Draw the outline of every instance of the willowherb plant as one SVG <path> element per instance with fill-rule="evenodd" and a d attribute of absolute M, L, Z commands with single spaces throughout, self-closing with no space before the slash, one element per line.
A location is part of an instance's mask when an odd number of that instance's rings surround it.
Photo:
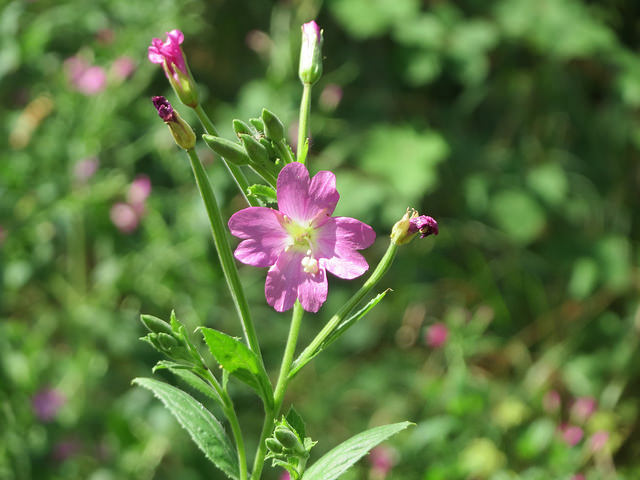
<path fill-rule="evenodd" d="M 382 292 L 360 305 L 391 266 L 399 246 L 407 243 L 420 234 L 421 238 L 438 233 L 437 221 L 410 208 L 393 227 L 387 251 L 359 290 L 335 313 L 312 341 L 295 357 L 296 347 L 304 311 L 317 312 L 326 300 L 328 291 L 327 272 L 344 279 L 354 279 L 364 274 L 370 266 L 358 251 L 369 247 L 376 238 L 372 227 L 354 218 L 332 216 L 339 198 L 335 175 L 329 171 L 320 171 L 311 177 L 306 166 L 311 89 L 322 73 L 322 29 L 313 21 L 303 25 L 299 74 L 303 87 L 296 154 L 288 145 L 283 124 L 274 113 L 264 109 L 260 118 L 248 121 L 234 120 L 233 125 L 240 143 L 222 138 L 198 101 L 197 89 L 181 47 L 184 37 L 178 29 L 168 32 L 166 41 L 153 39 L 148 56 L 150 61 L 161 65 L 178 98 L 187 106 L 194 109 L 206 132 L 203 137 L 208 146 L 220 155 L 249 206 L 235 213 L 225 225 L 209 180 L 195 150 L 196 134 L 164 97 L 153 97 L 153 103 L 162 119 L 168 126 L 178 146 L 186 151 L 209 218 L 217 254 L 243 330 L 243 341 L 205 326 L 198 329 L 222 373 L 217 376 L 204 359 L 173 312 L 169 322 L 144 314 L 141 319 L 149 333 L 143 339 L 165 356 L 154 369 L 167 369 L 189 385 L 219 404 L 229 424 L 233 443 L 213 414 L 186 392 L 168 384 L 149 378 L 137 378 L 133 382 L 150 390 L 163 402 L 209 459 L 230 478 L 237 480 L 260 480 L 266 460 L 286 469 L 294 480 L 330 480 L 340 477 L 345 471 L 378 444 L 412 424 L 404 422 L 372 428 L 353 437 L 335 448 L 307 468 L 310 452 L 316 442 L 306 435 L 304 422 L 293 406 L 282 416 L 284 396 L 289 382 L 307 364 L 363 317 L 383 299 L 389 290 Z M 253 322 L 233 256 L 242 263 L 268 269 L 265 285 L 266 302 L 278 312 L 293 309 L 290 327 L 276 384 L 272 384 L 267 374 Z M 231 379 L 246 383 L 262 400 L 265 412 L 262 434 L 250 469 L 242 432 L 227 385 Z M 243 168 L 251 168 L 265 181 L 261 184 L 249 185 Z M 228 231 L 242 240 L 233 253 L 227 238 Z"/>

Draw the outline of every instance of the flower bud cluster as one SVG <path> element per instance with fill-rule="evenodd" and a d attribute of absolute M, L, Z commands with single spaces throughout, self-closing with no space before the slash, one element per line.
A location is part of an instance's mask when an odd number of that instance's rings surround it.
<path fill-rule="evenodd" d="M 140 339 L 152 345 L 158 351 L 176 362 L 188 365 L 199 364 L 201 360 L 197 351 L 193 345 L 186 336 L 184 327 L 175 317 L 174 311 L 171 315 L 171 324 L 151 315 L 141 315 L 141 321 L 149 332 L 146 336 Z"/>
<path fill-rule="evenodd" d="M 299 479 L 303 474 L 310 451 L 317 442 L 312 441 L 310 437 L 302 438 L 305 432 L 299 432 L 291 426 L 284 416 L 276 425 L 272 437 L 266 438 L 266 444 L 268 451 L 267 458 L 272 458 L 272 466 L 281 466 L 287 470 L 293 480 Z"/>

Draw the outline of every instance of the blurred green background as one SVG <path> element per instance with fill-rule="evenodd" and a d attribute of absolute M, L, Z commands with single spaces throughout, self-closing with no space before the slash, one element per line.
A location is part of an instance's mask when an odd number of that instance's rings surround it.
<path fill-rule="evenodd" d="M 145 59 L 150 40 L 175 27 L 186 33 L 184 48 L 206 108 L 223 133 L 231 139 L 231 119 L 257 116 L 263 106 L 273 110 L 294 130 L 301 87 L 296 77 L 300 24 L 315 17 L 325 31 L 324 75 L 313 91 L 311 170 L 335 170 L 341 197 L 337 214 L 358 217 L 374 226 L 379 239 L 365 254 L 374 264 L 386 249 L 386 233 L 409 205 L 439 219 L 441 235 L 405 246 L 379 288 L 393 287 L 393 294 L 293 381 L 286 402 L 296 404 L 316 441 L 315 458 L 351 435 L 370 426 L 408 419 L 418 424 L 361 461 L 344 479 L 454 480 L 459 479 L 640 479 L 639 382 L 640 78 L 640 4 L 634 0 L 325 0 L 255 1 L 5 0 L 0 8 L 0 438 L 0 479 L 221 479 L 159 402 L 129 382 L 135 376 L 147 376 L 159 356 L 141 341 L 140 312 L 167 318 L 172 307 L 189 326 L 205 325 L 240 335 L 215 255 L 205 214 L 186 157 L 179 151 L 151 105 L 150 96 L 163 94 L 179 105 L 160 69 Z M 268 368 L 275 374 L 289 323 L 264 303 L 264 269 L 242 268 Z M 330 279 L 330 298 L 319 314 L 305 316 L 301 345 L 305 344 L 360 283 Z M 226 218 L 244 206 L 220 161 L 200 145 Z M 237 385 L 233 394 L 252 447 L 261 425 L 261 406 L 248 389 Z M 178 108 L 194 127 L 197 123 L 187 108 Z"/>

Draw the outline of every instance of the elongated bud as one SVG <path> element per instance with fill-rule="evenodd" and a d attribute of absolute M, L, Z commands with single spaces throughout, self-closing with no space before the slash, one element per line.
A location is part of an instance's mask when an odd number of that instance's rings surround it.
<path fill-rule="evenodd" d="M 163 333 L 173 335 L 173 331 L 168 323 L 156 317 L 149 315 L 144 314 L 140 316 L 141 321 L 148 330 L 152 333 Z"/>
<path fill-rule="evenodd" d="M 245 150 L 241 145 L 221 137 L 212 136 L 204 133 L 203 138 L 207 144 L 212 150 L 225 159 L 237 165 L 246 165 L 249 163 L 250 159 Z"/>
<path fill-rule="evenodd" d="M 258 141 L 251 135 L 241 134 L 239 136 L 245 148 L 247 153 L 253 162 L 260 165 L 267 165 L 269 161 L 269 154 L 266 148 Z"/>
<path fill-rule="evenodd" d="M 236 134 L 238 135 L 243 134 L 247 134 L 252 135 L 253 131 L 251 127 L 246 123 L 241 120 L 237 119 L 233 119 L 233 128 Z"/>
<path fill-rule="evenodd" d="M 283 445 L 277 440 L 274 438 L 267 438 L 265 442 L 268 449 L 272 452 L 276 454 L 282 453 L 284 449 Z"/>
<path fill-rule="evenodd" d="M 261 118 L 250 118 L 249 121 L 252 126 L 260 133 L 264 133 L 265 129 L 265 127 L 264 123 Z"/>
<path fill-rule="evenodd" d="M 299 68 L 299 77 L 303 84 L 313 84 L 322 76 L 322 54 L 323 32 L 314 20 L 302 25 L 302 41 Z"/>
<path fill-rule="evenodd" d="M 394 225 L 390 236 L 393 242 L 398 245 L 402 245 L 411 242 L 419 232 L 422 239 L 432 234 L 437 236 L 438 232 L 438 225 L 435 219 L 429 216 L 423 215 L 419 215 L 417 211 L 413 209 L 408 209 L 403 217 Z"/>
<path fill-rule="evenodd" d="M 198 106 L 198 99 L 196 85 L 193 79 L 184 54 L 180 45 L 184 42 L 184 34 L 179 30 L 175 29 L 167 33 L 167 37 L 164 43 L 161 39 L 153 38 L 151 44 L 148 49 L 148 58 L 152 63 L 161 64 L 164 71 L 170 83 L 176 94 L 184 104 L 192 108 Z"/>
<path fill-rule="evenodd" d="M 284 138 L 285 138 L 285 129 L 283 124 L 278 117 L 267 109 L 263 109 L 261 117 L 264 123 L 265 129 L 265 133 L 266 137 L 275 142 L 278 142 Z"/>
<path fill-rule="evenodd" d="M 297 435 L 285 426 L 277 426 L 274 432 L 274 435 L 278 442 L 285 448 L 294 452 L 299 453 L 304 453 L 305 449 Z"/>
<path fill-rule="evenodd" d="M 151 98 L 154 105 L 158 112 L 158 114 L 168 126 L 177 145 L 186 150 L 192 149 L 195 145 L 196 141 L 196 137 L 194 132 L 191 128 L 172 107 L 166 98 L 162 96 L 155 96 Z"/>

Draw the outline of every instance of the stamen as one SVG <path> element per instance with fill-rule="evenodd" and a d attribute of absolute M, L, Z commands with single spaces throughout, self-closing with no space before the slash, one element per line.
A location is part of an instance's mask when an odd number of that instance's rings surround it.
<path fill-rule="evenodd" d="M 303 271 L 306 273 L 316 274 L 319 270 L 318 261 L 310 255 L 310 250 L 306 254 L 309 255 L 304 257 L 301 262 L 303 267 Z"/>

